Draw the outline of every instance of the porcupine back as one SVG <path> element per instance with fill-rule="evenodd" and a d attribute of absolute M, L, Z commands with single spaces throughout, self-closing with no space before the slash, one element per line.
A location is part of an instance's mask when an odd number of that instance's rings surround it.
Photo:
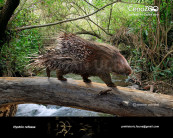
<path fill-rule="evenodd" d="M 108 69 L 110 73 L 113 60 L 112 61 L 114 52 L 115 53 L 119 53 L 119 51 L 113 47 L 106 44 L 97 43 L 88 41 L 88 40 L 83 39 L 73 34 L 61 33 L 58 37 L 56 43 L 53 47 L 49 48 L 45 54 L 41 55 L 36 58 L 34 63 L 39 67 L 43 67 L 47 68 L 47 66 L 50 70 L 54 70 L 58 69 L 61 70 L 65 73 L 70 73 L 83 74 L 87 73 L 91 75 L 97 75 L 102 73 L 100 72 L 104 72 Z"/>

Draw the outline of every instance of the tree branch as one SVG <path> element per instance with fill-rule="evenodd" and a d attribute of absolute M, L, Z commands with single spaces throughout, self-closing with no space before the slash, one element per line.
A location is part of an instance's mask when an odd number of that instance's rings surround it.
<path fill-rule="evenodd" d="M 85 2 L 96 9 L 99 9 L 97 7 L 90 3 L 86 0 L 84 0 Z"/>
<path fill-rule="evenodd" d="M 109 29 L 112 16 L 112 12 L 113 6 L 111 4 L 110 13 L 109 18 L 108 22 L 109 20 L 108 24 L 108 28 L 107 29 L 109 34 Z"/>
<path fill-rule="evenodd" d="M 76 7 L 75 7 L 76 5 L 77 7 L 83 11 L 81 12 L 85 12 L 83 13 L 87 15 L 86 9 L 85 11 L 84 9 L 86 8 L 82 9 L 76 2 L 71 2 L 75 5 L 73 7 L 76 9 Z M 94 31 L 89 21 L 87 20 L 86 20 L 89 25 L 91 30 L 94 32 Z M 80 11 L 78 10 L 76 10 L 76 11 Z M 89 17 L 88 16 L 88 18 L 89 18 Z M 79 27 L 79 26 L 78 25 L 78 27 Z"/>
<path fill-rule="evenodd" d="M 27 29 L 37 28 L 49 26 L 60 24 L 72 21 L 77 21 L 75 20 L 83 19 L 87 17 L 91 16 L 102 10 L 106 7 L 111 5 L 119 1 L 115 1 L 102 7 L 90 14 L 84 16 L 76 17 L 78 18 L 69 19 L 65 20 L 52 23 L 45 24 L 41 25 L 33 25 L 29 26 L 19 27 L 13 30 L 18 31 L 19 31 Z"/>
<path fill-rule="evenodd" d="M 90 25 L 90 22 L 91 22 L 99 28 L 108 35 L 112 36 L 113 35 L 106 31 L 106 30 L 93 21 L 89 16 L 88 19 L 85 20 L 87 21 L 92 31 L 96 34 L 92 28 L 92 26 Z M 73 4 L 76 5 L 78 8 L 81 9 L 82 12 L 84 12 L 84 14 L 86 14 L 87 15 L 87 13 L 86 10 L 84 10 L 85 8 L 83 9 L 76 3 L 75 2 L 72 2 Z M 84 34 L 86 34 L 86 32 L 84 31 L 85 33 Z M 91 21 L 89 22 L 89 21 Z M 74 7 L 75 8 L 75 7 Z M 83 32 L 83 31 L 82 32 Z M 87 33 L 88 34 L 88 33 Z M 91 34 L 90 35 L 91 35 Z"/>
<path fill-rule="evenodd" d="M 76 34 L 86 34 L 94 36 L 104 41 L 106 41 L 106 40 L 97 34 L 97 33 L 89 31 L 83 30 L 75 33 Z"/>
<path fill-rule="evenodd" d="M 166 95 L 137 90 L 133 90 L 125 87 L 111 88 L 107 87 L 105 84 L 97 83 L 84 83 L 83 81 L 79 81 L 70 79 L 66 82 L 59 81 L 55 78 L 39 77 L 28 77 L 24 78 L 18 77 L 0 77 L 0 105 L 3 106 L 10 104 L 21 104 L 25 103 L 46 104 L 65 106 L 83 109 L 94 111 L 107 113 L 112 114 L 119 116 L 173 116 L 173 96 Z"/>
<path fill-rule="evenodd" d="M 163 62 L 166 58 L 166 57 L 172 53 L 173 53 L 173 50 L 172 50 L 168 52 L 164 57 L 157 67 L 159 67 Z"/>
<path fill-rule="evenodd" d="M 89 18 L 88 20 L 92 22 L 94 24 L 104 32 L 108 35 L 112 36 L 114 34 L 112 34 L 108 32 L 102 27 Z"/>

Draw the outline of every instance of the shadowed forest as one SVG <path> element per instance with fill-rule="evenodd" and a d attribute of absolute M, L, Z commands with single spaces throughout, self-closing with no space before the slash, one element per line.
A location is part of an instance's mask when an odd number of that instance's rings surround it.
<path fill-rule="evenodd" d="M 22 77 L 31 76 L 32 73 L 29 72 L 26 67 L 31 61 L 32 56 L 44 53 L 45 48 L 51 46 L 56 41 L 56 37 L 60 32 L 64 32 L 76 34 L 81 37 L 91 41 L 101 42 L 106 43 L 118 48 L 127 60 L 133 71 L 133 73 L 122 81 L 137 85 L 137 89 L 148 90 L 159 93 L 172 94 L 173 90 L 173 23 L 172 19 L 173 15 L 172 2 L 171 0 L 116 0 L 118 1 L 110 0 L 0 0 L 0 76 L 17 77 Z M 124 78 L 112 75 L 115 80 L 118 80 Z M 37 76 L 46 76 L 45 74 L 41 73 L 33 74 Z M 67 77 L 78 78 L 74 74 Z M 128 86 L 120 84 L 116 84 L 122 86 Z"/>

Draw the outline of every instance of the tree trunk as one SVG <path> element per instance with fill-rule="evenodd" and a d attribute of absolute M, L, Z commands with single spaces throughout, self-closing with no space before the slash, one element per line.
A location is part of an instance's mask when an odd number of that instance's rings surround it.
<path fill-rule="evenodd" d="M 3 7 L 1 12 L 0 13 L 0 52 L 2 47 L 2 46 L 5 42 L 4 37 L 5 39 L 5 33 L 7 26 L 8 22 L 13 14 L 15 10 L 18 6 L 20 2 L 20 0 L 7 0 L 4 6 Z"/>
<path fill-rule="evenodd" d="M 16 77 L 0 77 L 0 104 L 1 106 L 9 104 L 21 104 L 26 103 L 45 104 L 65 106 L 100 112 L 107 113 L 119 116 L 173 116 L 173 96 L 166 95 L 162 94 L 152 93 L 144 91 L 130 89 L 125 87 L 111 88 L 107 87 L 105 84 L 97 83 L 85 83 L 81 81 L 69 79 L 65 82 L 60 81 L 55 78 L 39 77 L 30 77 L 26 78 Z"/>

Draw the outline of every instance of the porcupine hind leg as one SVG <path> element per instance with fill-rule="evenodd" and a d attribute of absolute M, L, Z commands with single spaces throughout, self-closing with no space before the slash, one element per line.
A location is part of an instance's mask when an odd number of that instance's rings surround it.
<path fill-rule="evenodd" d="M 82 77 L 84 82 L 89 83 L 91 83 L 91 80 L 87 78 L 90 76 L 87 74 L 83 74 L 81 75 Z"/>
<path fill-rule="evenodd" d="M 67 81 L 67 79 L 62 76 L 64 75 L 63 71 L 59 70 L 56 70 L 56 73 L 58 80 L 65 81 Z"/>
<path fill-rule="evenodd" d="M 51 72 L 49 68 L 47 67 L 46 69 L 47 77 L 50 78 L 50 72 Z"/>

